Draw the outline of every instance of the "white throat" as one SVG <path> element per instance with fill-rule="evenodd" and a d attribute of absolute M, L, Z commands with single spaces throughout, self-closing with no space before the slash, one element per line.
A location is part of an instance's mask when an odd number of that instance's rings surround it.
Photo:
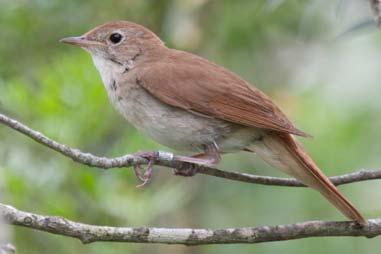
<path fill-rule="evenodd" d="M 106 59 L 100 56 L 96 55 L 92 55 L 93 61 L 95 66 L 99 72 L 101 76 L 103 82 L 107 89 L 111 82 L 116 78 L 115 76 L 125 71 L 125 68 L 129 68 L 128 66 L 124 66 L 115 62 Z"/>

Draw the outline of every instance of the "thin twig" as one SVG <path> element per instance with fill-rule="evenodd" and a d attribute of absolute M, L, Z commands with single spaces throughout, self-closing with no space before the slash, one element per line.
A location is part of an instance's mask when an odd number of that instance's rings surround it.
<path fill-rule="evenodd" d="M 7 116 L 0 114 L 0 123 L 5 125 L 33 139 L 39 143 L 52 149 L 79 163 L 90 166 L 104 169 L 128 167 L 136 165 L 144 165 L 148 163 L 148 160 L 138 155 L 130 154 L 124 156 L 113 158 L 99 157 L 89 153 L 85 153 L 77 149 L 71 148 L 55 141 L 19 122 Z M 284 178 L 261 176 L 231 171 L 227 171 L 201 165 L 193 164 L 192 165 L 198 173 L 217 177 L 237 181 L 256 184 L 282 186 L 305 187 L 302 183 L 295 179 L 289 178 Z M 369 180 L 381 179 L 381 170 L 359 170 L 359 171 L 330 178 L 335 185 L 339 185 Z M 181 166 L 184 162 L 177 160 L 175 155 L 167 152 L 157 152 L 158 158 L 154 163 L 157 165 L 165 166 L 169 168 L 182 168 Z"/>
<path fill-rule="evenodd" d="M 238 228 L 214 229 L 168 228 L 140 227 L 139 228 L 125 227 L 95 226 L 71 221 L 65 218 L 52 216 L 45 216 L 22 211 L 8 205 L 0 204 L 0 216 L 4 217 L 7 223 L 65 236 L 76 238 L 80 240 L 84 243 L 90 243 L 100 241 L 150 243 L 179 244 L 190 245 L 248 243 L 255 243 L 275 241 L 280 241 L 312 237 L 343 236 L 364 236 L 369 238 L 381 235 L 381 219 L 374 219 L 368 220 L 369 224 L 366 226 L 360 226 L 354 222 L 335 222 L 313 221 L 284 225 Z"/>

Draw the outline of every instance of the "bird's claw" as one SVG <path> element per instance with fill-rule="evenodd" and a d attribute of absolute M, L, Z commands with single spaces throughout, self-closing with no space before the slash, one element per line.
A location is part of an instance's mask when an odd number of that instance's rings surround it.
<path fill-rule="evenodd" d="M 184 164 L 177 168 L 174 168 L 173 171 L 174 175 L 182 176 L 186 177 L 190 177 L 195 175 L 199 172 L 198 171 L 197 167 L 193 164 L 184 163 Z"/>
<path fill-rule="evenodd" d="M 150 160 L 144 173 L 142 175 L 142 172 L 138 170 L 141 170 L 141 168 L 142 167 L 138 166 L 139 169 L 134 169 L 136 176 L 143 182 L 135 187 L 137 187 L 139 188 L 144 186 L 151 181 L 153 173 L 153 164 L 154 160 Z"/>
<path fill-rule="evenodd" d="M 137 187 L 139 188 L 144 186 L 150 182 L 152 178 L 153 172 L 153 165 L 158 155 L 154 152 L 140 152 L 135 155 L 144 158 L 148 160 L 148 164 L 146 170 L 142 169 L 141 165 L 139 164 L 134 165 L 133 169 L 136 176 L 142 183 L 136 186 Z"/>

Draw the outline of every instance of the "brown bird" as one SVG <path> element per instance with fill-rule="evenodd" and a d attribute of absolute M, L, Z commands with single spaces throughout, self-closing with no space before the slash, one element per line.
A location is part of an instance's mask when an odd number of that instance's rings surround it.
<path fill-rule="evenodd" d="M 220 154 L 241 151 L 254 151 L 266 162 L 318 191 L 348 218 L 362 224 L 367 223 L 360 213 L 338 190 L 323 173 L 295 139 L 293 135 L 305 137 L 309 135 L 295 127 L 280 109 L 262 92 L 232 72 L 201 57 L 183 51 L 167 48 L 158 36 L 143 26 L 127 21 L 109 22 L 95 28 L 81 36 L 62 39 L 62 42 L 79 46 L 91 53 L 95 65 L 101 76 L 111 102 L 118 112 L 139 130 L 164 145 L 174 149 L 198 153 L 191 157 L 181 156 L 183 161 L 211 165 L 217 164 L 220 160 Z M 193 175 L 192 170 L 187 171 L 177 170 L 178 174 Z"/>

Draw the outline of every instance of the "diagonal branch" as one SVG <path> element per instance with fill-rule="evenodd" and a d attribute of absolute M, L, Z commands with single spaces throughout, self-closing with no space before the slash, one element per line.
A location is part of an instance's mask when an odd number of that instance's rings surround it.
<path fill-rule="evenodd" d="M 238 228 L 216 229 L 166 228 L 142 227 L 137 228 L 123 227 L 98 226 L 79 223 L 60 217 L 40 215 L 22 211 L 8 205 L 0 204 L 0 216 L 4 217 L 7 223 L 20 226 L 64 236 L 76 238 L 80 240 L 84 243 L 90 243 L 98 241 L 128 242 L 143 243 L 157 243 L 174 244 L 195 245 L 212 244 L 255 243 L 275 241 L 280 241 L 312 237 L 343 236 L 364 236 L 369 238 L 381 235 L 381 219 L 374 219 L 368 220 L 369 224 L 362 227 L 353 222 L 335 222 L 313 221 L 284 225 Z"/>
<path fill-rule="evenodd" d="M 51 233 L 80 239 L 84 243 L 99 241 L 178 244 L 190 245 L 236 243 L 254 243 L 274 241 L 279 241 L 311 237 L 334 236 L 360 236 L 373 237 L 381 234 L 381 219 L 368 220 L 369 224 L 365 226 L 360 226 L 353 222 L 335 222 L 313 221 L 286 225 L 266 226 L 251 228 L 234 228 L 214 230 L 210 229 L 166 228 L 141 227 L 137 228 L 100 226 L 90 225 L 74 222 L 61 217 L 45 216 L 21 211 L 7 205 L 0 204 L 0 217 L 4 218 L 7 223 L 17 225 Z M 88 153 L 84 153 L 77 149 L 73 149 L 48 138 L 42 134 L 0 113 L 0 123 L 5 125 L 66 156 L 82 164 L 105 169 L 120 167 L 127 167 L 139 164 L 148 164 L 147 160 L 138 155 L 131 154 L 115 158 L 98 157 Z M 268 185 L 289 186 L 304 186 L 294 179 L 259 176 L 241 173 L 225 171 L 200 165 L 192 164 L 199 173 L 237 181 Z M 360 170 L 360 171 L 345 175 L 330 178 L 336 185 L 341 184 L 381 178 L 381 170 Z M 163 152 L 157 152 L 157 159 L 154 164 L 170 167 L 179 167 L 183 162 L 177 160 L 174 154 Z"/>
<path fill-rule="evenodd" d="M 71 148 L 55 141 L 19 122 L 0 113 L 0 123 L 5 125 L 33 139 L 39 143 L 50 148 L 79 163 L 90 166 L 104 169 L 128 167 L 147 164 L 148 160 L 138 155 L 130 154 L 124 156 L 113 158 L 99 157 L 89 153 L 85 153 L 77 149 Z M 289 178 L 268 177 L 230 171 L 226 171 L 215 168 L 205 166 L 196 164 L 192 164 L 198 173 L 217 177 L 236 181 L 266 185 L 285 186 L 304 187 L 306 186 L 295 179 Z M 332 177 L 330 179 L 335 185 L 339 185 L 369 180 L 381 179 L 381 170 L 361 170 L 353 173 Z M 186 163 L 176 159 L 176 156 L 171 153 L 158 151 L 157 154 L 157 158 L 154 164 L 168 167 L 169 168 L 181 168 L 181 165 Z"/>

